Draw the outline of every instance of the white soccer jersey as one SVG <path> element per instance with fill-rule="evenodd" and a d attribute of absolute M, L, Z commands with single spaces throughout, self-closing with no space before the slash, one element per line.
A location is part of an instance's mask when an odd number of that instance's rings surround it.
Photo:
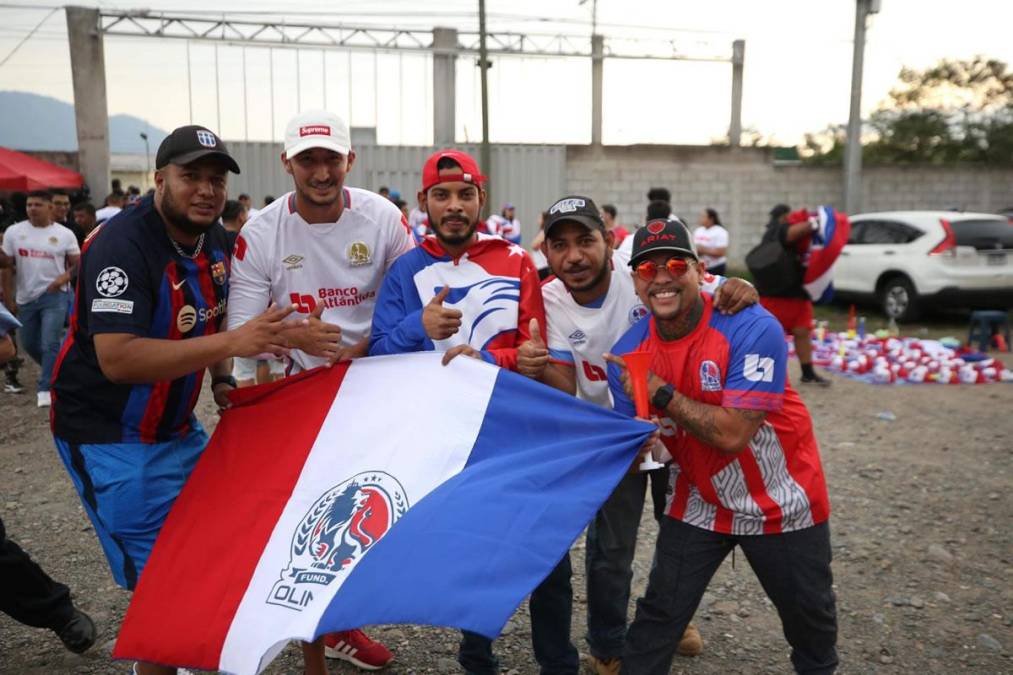
<path fill-rule="evenodd" d="M 609 288 L 601 305 L 596 307 L 582 306 L 576 302 L 561 280 L 556 277 L 542 286 L 548 332 L 547 344 L 552 360 L 576 367 L 577 395 L 581 399 L 611 408 L 612 401 L 603 357 L 632 325 L 648 314 L 648 310 L 636 295 L 630 269 L 619 254 L 614 254 Z M 712 294 L 723 281 L 723 277 L 708 275 L 701 281 L 701 290 Z"/>
<path fill-rule="evenodd" d="M 727 248 L 729 245 L 729 233 L 722 225 L 713 225 L 709 227 L 698 226 L 693 233 L 694 241 L 697 247 L 718 248 Z M 723 264 L 727 262 L 727 256 L 718 256 L 702 255 L 701 258 L 708 269 Z"/>
<path fill-rule="evenodd" d="M 309 224 L 296 212 L 294 192 L 278 199 L 245 224 L 237 240 L 233 258 L 228 311 L 228 328 L 236 328 L 266 310 L 272 301 L 283 307 L 294 303 L 299 310 L 288 318 L 300 321 L 322 303 L 326 306 L 321 319 L 342 328 L 342 345 L 351 346 L 367 336 L 377 296 L 384 275 L 397 257 L 414 247 L 414 240 L 400 210 L 390 201 L 363 189 L 345 188 L 345 207 L 337 223 Z M 324 359 L 293 350 L 292 358 L 296 372 L 325 364 Z"/>

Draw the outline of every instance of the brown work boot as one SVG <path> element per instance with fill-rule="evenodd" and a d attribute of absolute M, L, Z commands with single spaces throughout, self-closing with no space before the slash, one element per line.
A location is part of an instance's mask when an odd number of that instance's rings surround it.
<path fill-rule="evenodd" d="M 585 664 L 592 675 L 619 675 L 621 671 L 621 659 L 617 657 L 603 660 L 591 655 L 589 655 Z"/>
<path fill-rule="evenodd" d="M 678 654 L 688 657 L 693 657 L 699 655 L 703 650 L 703 642 L 699 631 L 693 624 L 689 624 L 685 630 L 677 648 Z"/>

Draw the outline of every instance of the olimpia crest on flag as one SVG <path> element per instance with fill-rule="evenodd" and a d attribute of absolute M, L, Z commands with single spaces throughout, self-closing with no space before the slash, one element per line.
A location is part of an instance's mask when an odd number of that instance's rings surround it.
<path fill-rule="evenodd" d="M 300 610 L 312 602 L 314 586 L 328 586 L 339 576 L 348 574 L 358 560 L 389 531 L 393 524 L 405 514 L 410 506 L 402 485 L 391 475 L 381 471 L 372 471 L 358 474 L 327 490 L 311 507 L 299 523 L 292 539 L 289 562 L 272 588 L 266 603 Z"/>

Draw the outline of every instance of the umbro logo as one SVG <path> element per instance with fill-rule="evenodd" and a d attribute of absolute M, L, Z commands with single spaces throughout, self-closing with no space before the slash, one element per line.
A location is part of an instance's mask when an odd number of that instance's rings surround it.
<path fill-rule="evenodd" d="M 587 336 L 582 330 L 578 329 L 572 333 L 568 337 L 569 341 L 575 346 L 581 345 L 587 342 Z"/>
<path fill-rule="evenodd" d="M 302 267 L 300 263 L 304 260 L 303 256 L 293 254 L 284 258 L 282 261 L 286 266 L 286 269 L 289 270 L 298 269 Z"/>

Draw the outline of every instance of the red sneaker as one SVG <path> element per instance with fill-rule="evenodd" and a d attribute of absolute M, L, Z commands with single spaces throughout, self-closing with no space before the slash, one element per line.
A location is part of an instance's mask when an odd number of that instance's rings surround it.
<path fill-rule="evenodd" d="M 394 658 L 392 653 L 382 644 L 369 638 L 362 630 L 357 629 L 348 631 L 336 632 L 325 635 L 325 657 L 344 660 L 364 670 L 378 670 L 389 664 Z"/>

